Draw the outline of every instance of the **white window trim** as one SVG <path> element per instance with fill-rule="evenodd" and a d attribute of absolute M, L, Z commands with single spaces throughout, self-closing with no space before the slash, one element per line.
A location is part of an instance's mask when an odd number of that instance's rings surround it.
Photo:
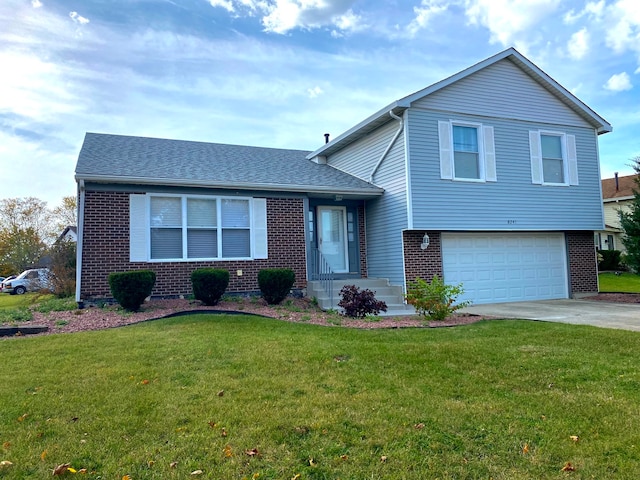
<path fill-rule="evenodd" d="M 578 185 L 578 176 L 576 152 L 576 139 L 574 135 L 567 134 L 566 132 L 549 130 L 532 130 L 529 135 L 531 156 L 532 179 L 532 183 L 547 186 L 568 187 L 566 186 Z M 561 141 L 563 177 L 564 181 L 560 183 L 544 181 L 544 172 L 541 139 L 541 135 L 561 137 Z"/>
<path fill-rule="evenodd" d="M 255 256 L 256 247 L 255 243 L 255 226 L 254 199 L 250 197 L 222 196 L 212 195 L 169 194 L 155 193 L 146 195 L 146 222 L 145 226 L 146 234 L 146 248 L 147 262 L 152 263 L 158 263 L 169 262 L 173 263 L 182 262 L 217 261 L 244 261 L 253 260 L 257 258 L 264 258 Z M 219 223 L 216 227 L 218 251 L 220 256 L 216 257 L 202 258 L 191 258 L 187 257 L 187 199 L 199 199 L 216 200 L 217 216 L 220 222 L 222 221 L 221 210 L 222 200 L 244 200 L 248 201 L 249 207 L 249 226 L 245 228 L 250 231 L 250 257 L 222 257 L 222 227 Z M 157 259 L 151 258 L 151 199 L 155 197 L 158 198 L 180 198 L 182 210 L 182 239 L 183 257 L 179 258 L 167 258 Z"/>
<path fill-rule="evenodd" d="M 497 181 L 496 168 L 495 140 L 493 127 L 483 125 L 482 123 L 451 119 L 448 121 L 439 121 L 438 126 L 441 174 L 441 179 L 446 179 L 458 182 L 483 183 Z M 478 148 L 479 178 L 455 177 L 455 154 L 453 138 L 453 126 L 471 127 L 477 130 Z M 487 145 L 487 136 L 490 140 L 490 145 Z"/>

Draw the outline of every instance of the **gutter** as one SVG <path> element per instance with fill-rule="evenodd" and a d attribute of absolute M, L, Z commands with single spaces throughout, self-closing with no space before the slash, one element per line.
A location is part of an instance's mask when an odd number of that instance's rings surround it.
<path fill-rule="evenodd" d="M 76 181 L 82 184 L 82 189 L 84 192 L 84 182 L 124 184 L 145 185 L 157 185 L 187 187 L 230 189 L 230 188 L 242 190 L 257 190 L 281 192 L 338 194 L 341 195 L 361 195 L 380 196 L 384 193 L 384 189 L 377 187 L 361 188 L 321 186 L 297 185 L 268 184 L 254 183 L 214 183 L 204 180 L 187 180 L 160 178 L 144 177 L 118 177 L 95 175 L 80 176 L 76 175 Z"/>
<path fill-rule="evenodd" d="M 373 179 L 375 174 L 386 157 L 402 131 L 404 127 L 404 123 L 402 118 L 393 113 L 393 110 L 389 110 L 389 115 L 400 123 L 397 130 L 392 139 L 388 145 L 378 161 L 374 167 L 369 177 L 369 183 L 373 183 Z"/>
<path fill-rule="evenodd" d="M 78 305 L 78 308 L 83 308 L 83 303 L 81 297 L 82 265 L 83 241 L 84 221 L 85 189 L 84 180 L 80 179 L 78 181 L 78 225 L 76 249 L 76 301 Z"/>

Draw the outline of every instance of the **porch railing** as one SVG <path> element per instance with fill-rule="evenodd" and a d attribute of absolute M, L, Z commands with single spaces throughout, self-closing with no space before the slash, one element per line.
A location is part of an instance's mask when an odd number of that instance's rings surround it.
<path fill-rule="evenodd" d="M 312 250 L 311 261 L 311 279 L 315 281 L 319 281 L 322 288 L 329 296 L 330 305 L 333 307 L 333 289 L 334 273 L 330 265 L 318 248 Z"/>

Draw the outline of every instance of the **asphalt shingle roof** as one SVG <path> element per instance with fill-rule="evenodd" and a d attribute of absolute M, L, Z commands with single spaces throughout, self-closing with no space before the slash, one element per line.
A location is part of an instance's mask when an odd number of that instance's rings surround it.
<path fill-rule="evenodd" d="M 321 191 L 341 193 L 350 191 L 369 192 L 374 195 L 382 193 L 382 189 L 330 166 L 318 164 L 306 159 L 309 151 L 267 148 L 165 139 L 91 133 L 87 133 L 76 165 L 76 178 L 97 181 L 132 182 L 137 181 L 156 184 L 219 186 L 251 188 L 279 188 L 284 191 Z"/>
<path fill-rule="evenodd" d="M 602 194 L 603 200 L 625 197 L 630 197 L 634 195 L 634 189 L 638 189 L 638 186 L 636 182 L 638 175 L 629 175 L 627 176 L 619 176 L 618 178 L 617 187 L 615 177 L 601 180 L 602 184 Z"/>

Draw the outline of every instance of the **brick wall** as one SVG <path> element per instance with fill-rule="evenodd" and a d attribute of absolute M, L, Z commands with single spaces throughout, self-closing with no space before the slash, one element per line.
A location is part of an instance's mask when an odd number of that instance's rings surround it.
<path fill-rule="evenodd" d="M 567 232 L 566 234 L 569 264 L 570 288 L 570 296 L 573 297 L 588 293 L 594 293 L 598 291 L 598 278 L 596 252 L 594 244 L 592 231 L 584 231 L 580 232 Z"/>
<path fill-rule="evenodd" d="M 258 292 L 257 275 L 259 270 L 265 268 L 292 268 L 297 276 L 294 288 L 303 289 L 306 285 L 306 265 L 303 199 L 267 199 L 268 259 L 239 261 L 162 262 L 155 263 L 129 262 L 129 194 L 142 192 L 105 192 L 87 191 L 85 197 L 85 221 L 83 243 L 81 296 L 83 300 L 111 297 L 107 279 L 109 273 L 141 269 L 149 269 L 156 272 L 157 278 L 152 295 L 157 296 L 167 296 L 188 295 L 192 293 L 190 275 L 194 269 L 202 267 L 215 267 L 229 270 L 230 281 L 227 292 Z M 242 276 L 237 276 L 237 270 L 242 270 Z"/>
<path fill-rule="evenodd" d="M 367 265 L 366 240 L 365 210 L 365 206 L 359 206 L 357 210 L 358 226 L 358 234 L 360 262 L 360 272 L 362 278 L 368 278 Z"/>
<path fill-rule="evenodd" d="M 403 239 L 405 266 L 405 279 L 408 285 L 418 277 L 430 282 L 435 274 L 443 278 L 442 261 L 441 238 L 440 232 L 424 231 L 403 231 Z M 425 233 L 429 234 L 430 242 L 428 249 L 422 250 L 420 246 Z"/>

